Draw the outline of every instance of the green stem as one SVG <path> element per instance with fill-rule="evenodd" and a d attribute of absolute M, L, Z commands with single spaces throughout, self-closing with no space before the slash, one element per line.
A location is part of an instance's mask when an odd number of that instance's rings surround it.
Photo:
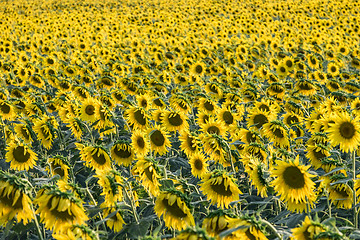
<path fill-rule="evenodd" d="M 327 192 L 327 203 L 329 210 L 328 209 L 329 214 L 329 218 L 333 217 L 332 216 L 331 202 L 330 202 L 329 198 L 328 194 L 329 195 Z"/>
<path fill-rule="evenodd" d="M 33 207 L 33 205 L 31 202 L 30 206 L 34 216 L 34 220 L 36 227 L 40 240 L 44 240 L 44 238 L 41 231 L 39 223 L 37 219 L 37 216 Z"/>
<path fill-rule="evenodd" d="M 354 227 L 357 228 L 358 228 L 358 221 L 356 205 L 356 193 L 355 189 L 356 175 L 356 151 L 353 151 L 353 157 L 352 155 L 353 165 L 353 206 L 354 222 Z"/>
<path fill-rule="evenodd" d="M 130 202 L 133 213 L 137 224 L 139 224 L 139 220 L 135 205 L 132 197 L 131 199 L 130 197 L 126 189 L 127 188 L 124 188 L 125 192 L 126 195 Z M 130 184 L 128 184 L 129 186 L 130 191 L 132 192 Z"/>
<path fill-rule="evenodd" d="M 278 238 L 281 240 L 283 239 L 281 235 L 281 234 L 278 233 L 278 232 L 272 224 L 267 221 L 263 219 L 259 220 L 264 224 L 271 229 L 271 230 L 277 237 Z"/>

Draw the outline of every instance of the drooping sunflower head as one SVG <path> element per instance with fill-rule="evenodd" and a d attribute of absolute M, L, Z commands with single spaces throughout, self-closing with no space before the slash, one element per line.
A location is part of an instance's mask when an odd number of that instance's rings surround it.
<path fill-rule="evenodd" d="M 33 219 L 33 213 L 31 209 L 31 199 L 27 193 L 29 186 L 27 182 L 19 177 L 15 175 L 1 171 L 0 172 L 0 225 L 4 225 L 15 217 L 16 217 L 17 222 L 23 221 L 23 224 L 26 225 L 29 221 Z"/>
<path fill-rule="evenodd" d="M 82 161 L 84 161 L 86 166 L 89 167 L 93 168 L 95 170 L 109 170 L 111 167 L 111 162 L 110 157 L 108 153 L 103 147 L 99 146 L 85 146 L 81 144 L 77 143 L 75 143 L 77 147 L 80 151 L 80 156 Z"/>
<path fill-rule="evenodd" d="M 141 157 L 136 163 L 133 167 L 132 170 L 132 174 L 134 175 L 138 175 L 140 180 L 142 184 L 152 195 L 156 196 L 160 193 L 159 187 L 162 185 L 159 183 L 160 177 L 160 169 L 159 169 L 155 160 L 151 158 L 145 157 Z"/>
<path fill-rule="evenodd" d="M 325 231 L 326 227 L 320 223 L 312 220 L 307 216 L 306 215 L 305 219 L 300 227 L 292 229 L 292 233 L 293 237 L 292 239 L 315 239 L 314 237 L 318 235 L 320 233 Z"/>
<path fill-rule="evenodd" d="M 269 141 L 273 141 L 275 145 L 284 148 L 289 147 L 289 142 L 288 129 L 282 122 L 277 120 L 273 120 L 263 125 L 264 135 L 269 138 Z"/>
<path fill-rule="evenodd" d="M 101 170 L 96 172 L 98 173 L 95 175 L 99 180 L 98 179 L 98 184 L 103 188 L 103 192 L 100 194 L 105 196 L 105 201 L 102 205 L 108 206 L 114 203 L 119 202 L 123 200 L 123 190 L 121 185 L 124 181 L 120 173 L 114 170 Z"/>
<path fill-rule="evenodd" d="M 17 124 L 14 126 L 14 130 L 19 138 L 20 138 L 27 144 L 31 144 L 33 140 L 32 138 L 33 134 L 33 132 L 30 125 L 28 124 Z"/>
<path fill-rule="evenodd" d="M 154 208 L 155 212 L 159 217 L 162 216 L 164 220 L 167 227 L 172 227 L 175 229 L 180 230 L 184 229 L 189 226 L 194 226 L 195 222 L 193 217 L 190 211 L 190 206 L 189 201 L 186 195 L 181 192 L 177 190 L 169 190 L 160 193 L 155 202 L 155 206 Z"/>
<path fill-rule="evenodd" d="M 34 166 L 37 160 L 37 156 L 35 152 L 34 151 L 30 149 L 30 147 L 26 145 L 21 143 L 17 143 L 13 141 L 9 143 L 6 149 L 7 152 L 5 156 L 7 162 L 10 162 L 10 168 L 15 169 L 20 171 L 24 170 L 28 170 Z"/>
<path fill-rule="evenodd" d="M 126 141 L 122 140 L 117 140 L 119 141 L 115 142 L 110 151 L 112 159 L 113 159 L 120 165 L 129 166 L 134 158 L 135 157 L 135 153 L 130 143 Z M 145 142 L 143 143 L 139 143 L 142 144 L 143 147 L 145 143 Z"/>
<path fill-rule="evenodd" d="M 57 155 L 48 159 L 49 169 L 52 175 L 59 175 L 61 179 L 67 180 L 68 176 L 69 165 L 67 159 L 61 155 Z"/>
<path fill-rule="evenodd" d="M 34 200 L 34 203 L 40 205 L 35 213 L 40 214 L 40 218 L 41 222 L 45 224 L 45 228 L 53 230 L 55 233 L 64 231 L 68 229 L 71 225 L 77 224 L 81 225 L 85 223 L 88 219 L 87 215 L 86 215 L 80 200 L 75 197 L 72 193 L 66 192 L 62 192 L 56 189 L 46 191 L 41 195 Z"/>
<path fill-rule="evenodd" d="M 144 109 L 139 107 L 131 107 L 125 111 L 125 116 L 130 125 L 132 125 L 135 130 L 138 129 L 139 129 L 143 130 L 147 128 L 149 120 L 148 121 L 148 116 Z"/>
<path fill-rule="evenodd" d="M 171 239 L 174 240 L 185 240 L 192 239 L 205 240 L 209 240 L 211 239 L 208 235 L 205 230 L 197 227 L 189 227 L 184 230 L 183 230 L 174 238 Z"/>
<path fill-rule="evenodd" d="M 185 131 L 183 132 L 182 132 L 179 138 L 179 139 L 181 143 L 180 147 L 183 152 L 189 157 L 197 152 L 200 148 L 200 141 L 198 136 L 195 132 Z"/>
<path fill-rule="evenodd" d="M 239 195 L 242 194 L 232 177 L 228 175 L 223 171 L 214 171 L 216 172 L 211 172 L 205 175 L 204 174 L 203 182 L 199 185 L 201 186 L 201 190 L 207 197 L 211 202 L 221 208 L 229 208 L 229 204 L 233 201 L 239 200 Z"/>
<path fill-rule="evenodd" d="M 104 218 L 106 218 L 106 224 L 109 228 L 114 230 L 114 232 L 118 232 L 122 230 L 125 223 L 125 222 L 122 217 L 122 213 L 120 207 L 115 204 L 115 205 L 108 207 L 110 206 L 106 206 L 103 202 L 102 206 L 106 209 L 104 209 Z M 112 217 L 107 218 L 111 213 Z"/>

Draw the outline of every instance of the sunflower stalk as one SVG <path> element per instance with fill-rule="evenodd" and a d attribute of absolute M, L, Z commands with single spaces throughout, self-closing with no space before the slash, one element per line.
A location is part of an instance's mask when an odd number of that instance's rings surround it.
<path fill-rule="evenodd" d="M 96 201 L 90 191 L 88 185 L 88 181 L 86 181 L 86 190 L 89 196 L 94 204 L 95 206 L 96 202 Z M 105 225 L 104 220 L 101 213 L 99 211 L 98 214 L 102 223 L 104 230 L 106 230 L 106 226 Z"/>
<path fill-rule="evenodd" d="M 131 199 L 128 192 L 126 189 L 127 188 L 124 188 L 126 196 L 129 200 L 131 205 L 132 211 L 135 218 L 137 224 L 139 224 L 139 219 L 136 209 L 135 204 L 132 197 Z M 132 190 L 130 184 L 128 184 L 131 194 L 132 192 Z"/>
<path fill-rule="evenodd" d="M 267 226 L 270 230 L 271 228 L 271 231 L 275 234 L 277 238 L 281 240 L 283 239 L 282 235 L 278 233 L 278 232 L 272 224 L 267 221 L 263 219 L 260 219 L 260 222 Z"/>
<path fill-rule="evenodd" d="M 354 227 L 357 228 L 358 228 L 358 220 L 356 204 L 356 192 L 355 188 L 356 174 L 356 151 L 353 151 L 352 157 L 353 163 L 353 181 L 353 205 L 354 223 Z"/>
<path fill-rule="evenodd" d="M 43 237 L 41 229 L 39 223 L 37 219 L 37 215 L 36 214 L 32 203 L 30 205 L 32 213 L 33 211 L 35 225 L 39 236 L 40 240 L 44 240 L 44 237 Z"/>

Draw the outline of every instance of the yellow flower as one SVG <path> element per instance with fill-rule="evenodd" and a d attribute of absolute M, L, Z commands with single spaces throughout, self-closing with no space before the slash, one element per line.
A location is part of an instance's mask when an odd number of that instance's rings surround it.
<path fill-rule="evenodd" d="M 310 178 L 315 176 L 307 172 L 310 166 L 306 166 L 300 165 L 299 160 L 299 154 L 294 161 L 287 162 L 279 160 L 276 161 L 277 167 L 276 165 L 272 171 L 272 175 L 275 179 L 271 183 L 278 195 L 280 195 L 280 199 L 287 202 L 296 204 L 309 202 L 310 205 L 314 200 L 315 192 L 314 194 L 315 183 Z"/>
<path fill-rule="evenodd" d="M 27 185 L 25 181 L 21 179 L 14 175 L 0 171 L 0 225 L 4 225 L 15 217 L 18 224 L 21 220 L 24 225 L 28 224 L 30 220 L 32 220 L 34 216 L 31 206 L 32 205 L 31 200 L 29 196 L 26 192 Z"/>
<path fill-rule="evenodd" d="M 177 230 L 182 230 L 189 226 L 194 226 L 195 222 L 193 217 L 190 211 L 189 204 L 186 200 L 183 194 L 175 190 L 161 192 L 159 196 L 156 198 L 154 210 L 158 217 L 163 216 L 164 222 L 167 227 L 171 227 Z"/>
<path fill-rule="evenodd" d="M 10 162 L 10 168 L 15 169 L 20 171 L 24 170 L 28 170 L 31 168 L 33 168 L 36 163 L 37 159 L 37 156 L 35 152 L 31 150 L 28 146 L 21 143 L 19 143 L 11 142 L 6 149 L 7 152 L 5 156 L 6 160 L 6 162 Z"/>
<path fill-rule="evenodd" d="M 330 127 L 327 131 L 329 134 L 329 140 L 332 146 L 340 145 L 340 149 L 345 152 L 350 152 L 354 151 L 359 147 L 360 143 L 360 117 L 358 116 L 352 118 L 351 115 L 346 112 L 338 112 L 334 118 L 335 123 L 329 123 Z"/>
<path fill-rule="evenodd" d="M 233 178 L 220 171 L 221 172 L 210 172 L 204 175 L 200 188 L 204 195 L 206 195 L 209 200 L 214 204 L 221 208 L 229 208 L 229 204 L 234 201 L 239 200 L 239 195 L 242 194 L 235 182 Z"/>
<path fill-rule="evenodd" d="M 54 189 L 52 190 L 47 190 L 33 201 L 40 206 L 35 213 L 40 214 L 40 218 L 41 222 L 45 224 L 45 228 L 52 230 L 54 233 L 67 231 L 68 228 L 75 224 L 83 225 L 88 219 L 87 215 L 86 215 L 80 200 L 75 197 L 72 193 L 64 192 L 59 191 L 61 190 Z"/>
<path fill-rule="evenodd" d="M 321 224 L 317 222 L 310 220 L 311 219 L 307 216 L 306 215 L 305 219 L 300 227 L 292 229 L 292 233 L 293 237 L 290 239 L 297 240 L 303 240 L 314 239 L 314 237 L 320 233 L 325 231 L 326 230 L 324 226 Z"/>
<path fill-rule="evenodd" d="M 95 170 L 109 170 L 111 167 L 111 162 L 110 157 L 106 150 L 103 148 L 99 146 L 85 146 L 81 144 L 77 143 L 75 143 L 75 144 L 80 151 L 80 156 L 82 161 L 84 161 L 86 166 L 89 167 L 93 168 Z"/>

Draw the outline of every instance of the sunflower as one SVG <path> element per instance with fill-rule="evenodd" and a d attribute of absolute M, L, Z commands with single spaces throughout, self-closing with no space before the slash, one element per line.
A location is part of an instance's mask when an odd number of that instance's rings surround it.
<path fill-rule="evenodd" d="M 206 98 L 201 98 L 197 104 L 197 106 L 200 112 L 203 112 L 209 115 L 215 114 L 216 113 L 218 108 L 214 102 L 210 99 Z"/>
<path fill-rule="evenodd" d="M 198 151 L 190 156 L 189 161 L 191 168 L 191 173 L 196 177 L 201 177 L 209 171 L 207 169 L 208 165 L 206 162 L 206 156 Z"/>
<path fill-rule="evenodd" d="M 93 97 L 90 97 L 83 101 L 79 109 L 78 115 L 80 119 L 84 121 L 88 121 L 92 123 L 98 120 L 99 118 L 99 114 L 98 116 L 100 104 L 98 100 L 97 99 Z"/>
<path fill-rule="evenodd" d="M 130 125 L 133 126 L 134 130 L 138 129 L 141 130 L 145 130 L 148 126 L 149 123 L 148 116 L 144 109 L 139 107 L 130 107 L 130 108 L 126 110 L 124 115 Z"/>
<path fill-rule="evenodd" d="M 162 123 L 163 125 L 167 130 L 172 131 L 177 131 L 181 132 L 185 129 L 188 129 L 188 125 L 187 118 L 183 113 L 176 111 L 165 111 L 163 112 Z"/>
<path fill-rule="evenodd" d="M 269 114 L 269 112 L 258 109 L 252 110 L 254 111 L 249 112 L 247 122 L 248 129 L 252 130 L 253 129 L 258 130 L 262 128 L 264 124 L 265 124 L 272 120 L 274 120 L 276 119 L 272 116 L 274 115 Z"/>
<path fill-rule="evenodd" d="M 137 95 L 136 98 L 137 106 L 142 108 L 146 111 L 150 109 L 152 105 L 151 98 L 152 97 L 148 94 L 140 94 L 142 95 Z"/>
<path fill-rule="evenodd" d="M 269 186 L 269 183 L 265 175 L 266 171 L 265 164 L 260 162 L 257 158 L 252 158 L 249 162 L 249 164 L 245 166 L 245 171 L 247 172 L 252 184 L 257 190 L 258 195 L 259 195 L 264 198 L 268 196 L 267 194 L 267 190 Z"/>
<path fill-rule="evenodd" d="M 225 167 L 230 166 L 230 161 L 229 156 L 230 158 L 230 153 L 227 151 L 229 150 L 226 142 L 225 141 L 222 137 L 215 134 L 204 134 L 201 139 L 203 143 L 203 147 L 205 154 L 209 155 L 212 160 L 221 164 Z"/>
<path fill-rule="evenodd" d="M 143 157 L 145 158 L 140 158 L 133 167 L 132 170 L 132 174 L 134 175 L 138 175 L 140 180 L 142 184 L 153 196 L 157 196 L 160 192 L 159 188 L 161 185 L 159 182 L 160 179 L 159 170 L 155 161 L 151 158 Z"/>
<path fill-rule="evenodd" d="M 308 96 L 316 94 L 317 90 L 316 86 L 310 81 L 308 80 L 302 79 L 298 81 L 297 81 L 295 85 L 295 89 L 298 90 L 299 93 L 305 96 Z"/>
<path fill-rule="evenodd" d="M 33 129 L 35 133 L 36 133 L 38 138 L 46 149 L 50 149 L 53 143 L 53 141 L 56 137 L 57 136 L 55 131 L 58 127 L 58 123 L 54 117 L 45 117 L 42 119 L 38 119 L 34 120 L 34 125 Z"/>
<path fill-rule="evenodd" d="M 40 214 L 40 218 L 41 222 L 45 224 L 45 228 L 51 230 L 55 233 L 66 231 L 70 227 L 75 224 L 83 225 L 88 219 L 80 200 L 75 197 L 72 193 L 66 192 L 62 192 L 56 188 L 51 190 L 47 190 L 42 194 L 36 197 L 34 203 L 39 205 L 39 207 L 35 213 Z"/>
<path fill-rule="evenodd" d="M 335 183 L 337 182 L 346 179 L 346 177 L 344 173 L 335 174 L 336 172 L 329 177 L 329 176 L 324 177 L 324 183 L 329 193 L 328 197 L 329 199 L 335 207 L 345 209 L 351 209 L 353 205 L 354 201 L 353 194 L 354 193 L 352 188 L 346 183 Z"/>
<path fill-rule="evenodd" d="M 183 131 L 179 137 L 180 142 L 181 142 L 180 148 L 190 159 L 190 156 L 198 152 L 200 148 L 199 143 L 200 145 L 199 141 L 200 141 L 197 134 L 194 132 L 187 131 Z"/>
<path fill-rule="evenodd" d="M 83 134 L 84 127 L 82 122 L 79 118 L 73 117 L 69 117 L 64 121 L 70 129 L 72 133 L 75 137 L 77 140 L 81 140 L 81 138 Z"/>
<path fill-rule="evenodd" d="M 105 203 L 105 202 L 100 206 L 105 208 L 103 212 L 104 213 L 104 217 L 106 220 L 106 225 L 115 232 L 120 232 L 123 228 L 123 226 L 125 223 L 123 219 L 121 214 L 120 209 L 117 205 L 109 207 L 109 206 L 104 205 Z M 111 214 L 111 218 L 110 216 Z"/>
<path fill-rule="evenodd" d="M 48 159 L 48 163 L 50 167 L 49 169 L 52 175 L 59 175 L 62 179 L 66 180 L 68 179 L 69 165 L 65 157 L 64 157 L 60 155 L 57 155 Z"/>
<path fill-rule="evenodd" d="M 37 159 L 37 156 L 35 152 L 30 149 L 27 145 L 21 143 L 11 142 L 10 142 L 6 149 L 7 152 L 5 156 L 6 160 L 6 162 L 10 162 L 10 168 L 15 169 L 20 171 L 24 170 L 28 170 L 31 168 L 33 168 L 36 163 Z"/>
<path fill-rule="evenodd" d="M 9 103 L 10 102 L 4 100 L 0 100 L 0 116 L 3 120 L 7 120 L 12 121 L 10 120 L 15 120 L 14 118 L 16 115 L 15 109 L 14 109 L 13 105 Z"/>
<path fill-rule="evenodd" d="M 334 63 L 336 62 L 331 62 L 329 63 L 328 63 L 327 67 L 327 71 L 330 75 L 334 77 L 339 75 L 340 71 L 339 73 L 339 68 L 338 64 Z"/>
<path fill-rule="evenodd" d="M 292 233 L 293 237 L 290 238 L 293 240 L 302 240 L 315 239 L 315 236 L 322 232 L 324 232 L 326 228 L 325 226 L 318 222 L 310 220 L 311 219 L 307 216 L 306 215 L 305 219 L 300 227 L 292 229 Z"/>
<path fill-rule="evenodd" d="M 276 71 L 277 75 L 280 79 L 284 79 L 289 73 L 289 70 L 284 62 L 280 62 L 278 66 L 277 64 Z"/>
<path fill-rule="evenodd" d="M 30 144 L 31 144 L 33 140 L 32 137 L 32 130 L 30 125 L 28 124 L 16 124 L 14 127 L 14 131 L 17 133 L 15 134 L 25 142 L 23 143 Z"/>
<path fill-rule="evenodd" d="M 230 229 L 238 228 L 240 229 L 235 232 L 234 231 L 235 238 L 231 238 L 229 239 L 233 239 L 254 240 L 252 239 L 261 240 L 266 240 L 268 239 L 264 234 L 261 229 L 260 224 L 257 220 L 252 217 L 245 216 L 241 216 L 241 217 L 233 219 L 234 220 L 230 221 L 229 226 Z"/>
<path fill-rule="evenodd" d="M 169 139 L 168 132 L 164 129 L 161 127 L 157 125 L 154 126 L 154 127 L 148 130 L 148 134 L 150 141 L 150 149 L 155 152 L 155 154 L 163 155 L 167 153 L 168 149 L 167 148 L 171 147 L 171 143 Z"/>
<path fill-rule="evenodd" d="M 304 118 L 301 116 L 291 112 L 286 113 L 283 117 L 285 118 L 283 120 L 284 124 L 285 124 L 290 127 L 290 126 L 295 125 L 296 125 L 303 122 Z"/>
<path fill-rule="evenodd" d="M 51 234 L 53 235 L 51 236 L 57 240 L 76 240 L 80 239 L 93 240 L 97 240 L 99 239 L 96 233 L 86 225 L 79 225 L 75 224 L 70 227 L 68 227 L 66 231 L 55 233 Z"/>
<path fill-rule="evenodd" d="M 111 167 L 111 162 L 110 157 L 106 150 L 103 147 L 99 146 L 85 146 L 79 143 L 75 143 L 76 147 L 80 150 L 80 156 L 82 161 L 84 161 L 86 166 L 92 168 L 96 170 L 109 170 Z"/>
<path fill-rule="evenodd" d="M 223 171 L 216 170 L 216 171 L 205 174 L 203 178 L 201 185 L 200 183 L 200 188 L 204 195 L 206 195 L 209 200 L 214 204 L 221 208 L 229 208 L 229 205 L 231 202 L 239 200 L 239 195 L 242 194 L 235 182 L 234 183 L 235 179 L 228 175 Z"/>
<path fill-rule="evenodd" d="M 300 204 L 308 202 L 311 204 L 314 200 L 315 192 L 314 194 L 315 183 L 310 178 L 315 176 L 307 172 L 310 166 L 306 166 L 300 165 L 299 160 L 299 154 L 294 161 L 287 162 L 285 161 L 277 160 L 275 168 L 272 171 L 272 175 L 275 179 L 271 183 L 281 200 L 285 201 L 292 206 L 295 204 Z"/>
<path fill-rule="evenodd" d="M 190 71 L 191 75 L 196 76 L 203 76 L 205 73 L 206 65 L 204 63 L 200 62 L 196 62 L 190 66 Z"/>
<path fill-rule="evenodd" d="M 114 170 L 99 170 L 95 176 L 99 179 L 98 182 L 99 186 L 101 186 L 103 190 L 101 194 L 105 196 L 105 202 L 102 204 L 106 206 L 112 206 L 110 205 L 117 202 L 121 202 L 123 199 L 123 192 L 122 185 L 124 181 L 120 173 Z"/>
<path fill-rule="evenodd" d="M 239 114 L 233 111 L 232 111 L 228 108 L 223 108 L 218 110 L 220 111 L 215 115 L 219 116 L 219 119 L 222 123 L 224 127 L 228 133 L 232 134 L 237 127 L 237 119 L 238 121 L 240 117 Z"/>
<path fill-rule="evenodd" d="M 76 198 L 82 199 L 84 196 L 82 192 L 80 186 L 73 182 L 69 182 L 68 180 L 60 179 L 56 182 L 56 184 L 58 188 L 61 192 L 69 192 L 73 193 Z"/>
<path fill-rule="evenodd" d="M 161 109 L 165 109 L 166 108 L 166 104 L 164 100 L 162 99 L 164 98 L 159 97 L 156 97 L 152 98 L 151 102 L 153 107 L 154 107 L 161 110 Z"/>
<path fill-rule="evenodd" d="M 28 184 L 25 180 L 21 179 L 17 176 L 9 173 L 4 172 L 0 170 L 0 227 L 6 224 L 15 217 L 18 224 L 21 220 L 25 226 L 35 217 L 31 208 L 32 203 L 30 197 L 27 193 L 27 191 L 29 188 Z"/>
<path fill-rule="evenodd" d="M 310 161 L 312 165 L 315 169 L 321 168 L 323 165 L 323 161 L 331 155 L 329 147 L 326 146 L 322 144 L 315 144 L 308 144 L 307 147 L 307 151 L 306 156 Z"/>
<path fill-rule="evenodd" d="M 177 230 L 182 230 L 189 226 L 194 226 L 195 222 L 193 217 L 190 211 L 190 203 L 186 196 L 179 191 L 175 190 L 169 190 L 160 193 L 160 195 L 156 198 L 154 210 L 158 217 L 163 216 L 164 221 L 166 226 L 170 228 L 171 227 Z"/>
<path fill-rule="evenodd" d="M 327 131 L 329 134 L 329 140 L 332 146 L 340 145 L 340 149 L 345 152 L 351 152 L 356 150 L 360 144 L 360 116 L 352 117 L 348 112 L 342 111 L 344 112 L 338 112 L 333 119 L 335 123 L 329 123 L 330 127 Z"/>
<path fill-rule="evenodd" d="M 137 157 L 146 156 L 149 150 L 149 142 L 147 138 L 146 140 L 144 133 L 143 133 L 140 131 L 133 131 L 132 133 L 131 140 L 132 140 L 131 144 L 133 151 L 134 149 L 134 155 L 135 153 Z"/>
<path fill-rule="evenodd" d="M 200 129 L 203 133 L 203 135 L 209 134 L 213 134 L 220 135 L 218 136 L 224 135 L 226 130 L 224 126 L 220 121 L 215 119 L 215 118 L 210 117 L 208 121 L 206 123 L 200 124 Z"/>
<path fill-rule="evenodd" d="M 282 83 L 274 82 L 275 83 L 271 83 L 268 88 L 267 86 L 266 92 L 269 97 L 273 97 L 277 100 L 282 100 L 282 99 L 285 95 L 286 90 L 283 84 Z"/>
<path fill-rule="evenodd" d="M 248 165 L 250 160 L 254 158 L 258 160 L 262 163 L 265 163 L 267 158 L 267 155 L 265 147 L 261 144 L 254 142 L 250 142 L 252 143 L 246 144 L 244 149 L 241 153 L 241 161 L 242 161 L 244 165 Z"/>
<path fill-rule="evenodd" d="M 227 230 L 231 229 L 234 224 L 234 223 L 238 223 L 239 221 L 235 216 L 228 214 L 223 210 L 219 209 L 210 213 L 202 222 L 202 226 L 207 232 L 211 237 L 215 237 L 219 236 L 219 234 Z M 238 239 L 237 236 L 237 232 L 239 231 L 235 231 L 231 233 L 224 239 L 229 240 L 234 240 Z"/>
<path fill-rule="evenodd" d="M 289 73 L 290 71 L 294 70 L 295 66 L 294 59 L 290 57 L 286 56 L 288 57 L 286 57 L 283 59 L 282 60 L 280 64 L 283 64 L 286 68 Z"/>
<path fill-rule="evenodd" d="M 264 136 L 266 136 L 269 140 L 274 142 L 274 145 L 278 146 L 282 148 L 286 148 L 290 146 L 288 133 L 288 129 L 287 128 L 282 122 L 277 120 L 274 120 L 264 124 L 263 127 Z"/>

